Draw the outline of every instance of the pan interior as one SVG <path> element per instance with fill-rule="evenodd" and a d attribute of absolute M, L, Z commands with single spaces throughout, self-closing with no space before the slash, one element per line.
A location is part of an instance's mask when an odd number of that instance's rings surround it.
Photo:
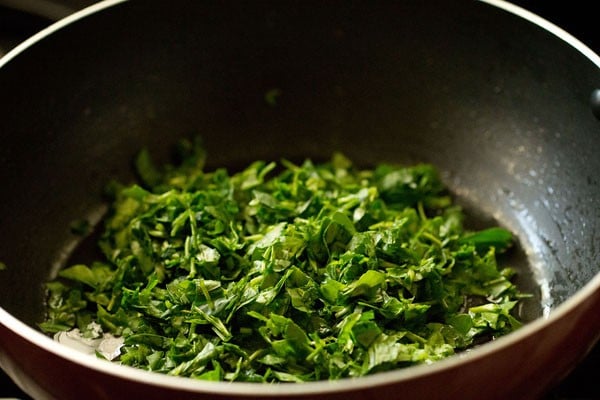
<path fill-rule="evenodd" d="M 530 23 L 483 3 L 442 1 L 374 3 L 308 2 L 244 4 L 233 10 L 213 4 L 185 4 L 186 12 L 157 0 L 127 2 L 75 22 L 35 44 L 0 69 L 0 136 L 0 181 L 6 189 L 0 200 L 0 259 L 8 266 L 1 279 L 0 306 L 32 326 L 43 317 L 43 285 L 58 269 L 73 260 L 89 257 L 91 237 L 82 242 L 68 231 L 71 221 L 84 218 L 98 224 L 105 209 L 101 194 L 105 184 L 112 179 L 132 181 L 131 159 L 143 145 L 166 161 L 169 146 L 182 136 L 200 134 L 205 140 L 211 166 L 239 167 L 255 159 L 327 159 L 333 151 L 342 151 L 359 165 L 429 162 L 439 167 L 448 186 L 469 213 L 473 227 L 499 223 L 517 234 L 520 242 L 508 261 L 520 271 L 518 285 L 536 296 L 520 310 L 525 321 L 547 314 L 598 274 L 600 210 L 595 204 L 600 188 L 595 172 L 599 170 L 600 126 L 587 106 L 590 93 L 600 85 L 598 69 L 573 48 Z M 264 100 L 266 93 L 279 93 L 275 103 Z"/>

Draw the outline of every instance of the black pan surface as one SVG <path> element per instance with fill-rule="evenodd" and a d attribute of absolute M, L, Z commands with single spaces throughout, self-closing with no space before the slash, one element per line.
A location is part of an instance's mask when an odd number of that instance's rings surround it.
<path fill-rule="evenodd" d="M 585 4 L 575 16 L 570 13 L 562 13 L 555 6 L 538 4 L 539 2 L 514 2 L 519 4 L 521 3 L 536 12 L 568 30 L 587 44 L 591 46 L 598 52 L 600 48 L 593 46 L 598 46 L 598 37 L 594 26 L 585 24 L 589 11 L 585 12 Z M 577 370 L 572 373 L 566 380 L 549 395 L 549 399 L 562 399 L 587 398 L 591 399 L 597 397 L 600 393 L 595 387 L 586 384 L 589 372 L 600 367 L 600 351 L 596 348 Z M 14 38 L 25 37 L 42 26 L 38 19 L 36 23 L 28 22 L 23 22 L 21 28 L 18 27 L 8 33 L 13 36 L 8 40 L 14 42 Z M 28 397 L 9 384 L 3 382 L 0 386 L 0 396 L 18 396 L 24 400 Z M 14 22 L 18 20 L 28 21 L 27 17 L 0 9 L 0 15 L 11 15 L 7 18 Z M 52 134 L 51 129 L 47 134 Z M 8 388 L 5 394 L 4 388 Z M 1 26 L 8 26 L 3 24 Z"/>

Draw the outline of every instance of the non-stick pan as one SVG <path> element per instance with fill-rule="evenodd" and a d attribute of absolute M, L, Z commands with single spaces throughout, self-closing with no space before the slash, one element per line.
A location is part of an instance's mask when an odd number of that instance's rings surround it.
<path fill-rule="evenodd" d="M 582 44 L 556 27 L 508 3 L 468 1 L 316 1 L 204 2 L 147 0 L 143 1 L 106 1 L 64 19 L 19 46 L 0 61 L 0 259 L 6 268 L 0 271 L 0 365 L 31 397 L 45 399 L 94 398 L 189 398 L 208 399 L 321 398 L 326 399 L 373 398 L 536 398 L 563 377 L 585 354 L 600 336 L 600 156 L 600 58 Z M 209 155 L 209 165 L 236 168 L 256 159 L 328 159 L 333 151 L 342 151 L 359 165 L 370 166 L 383 161 L 399 163 L 430 162 L 439 167 L 455 198 L 468 210 L 471 225 L 497 223 L 515 232 L 519 240 L 510 260 L 519 271 L 518 285 L 534 295 L 519 312 L 527 324 L 518 331 L 438 363 L 342 381 L 274 385 L 203 382 L 131 369 L 91 357 L 62 346 L 40 333 L 36 324 L 44 319 L 44 283 L 87 248 L 86 239 L 70 233 L 70 222 L 84 218 L 97 226 L 106 209 L 101 192 L 110 180 L 133 181 L 131 161 L 140 148 L 147 147 L 163 161 L 168 159 L 170 146 L 183 136 L 202 135 Z M 277 89 L 277 102 L 265 101 L 265 94 Z"/>

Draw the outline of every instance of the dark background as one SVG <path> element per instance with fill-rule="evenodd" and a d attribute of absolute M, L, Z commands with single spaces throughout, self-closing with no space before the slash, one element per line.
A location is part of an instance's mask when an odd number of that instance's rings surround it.
<path fill-rule="evenodd" d="M 516 0 L 511 2 L 519 5 L 541 16 L 557 25 L 577 38 L 600 55 L 600 29 L 598 23 L 598 16 L 595 12 L 597 2 L 581 0 L 560 1 L 540 0 Z M 560 384 L 548 393 L 544 400 L 589 400 L 600 399 L 600 345 L 597 345 L 576 369 L 569 374 Z M 0 0 L 0 57 L 20 42 L 46 26 L 51 22 L 45 17 L 5 8 Z M 0 398 L 17 398 L 26 400 L 30 398 L 19 390 L 0 369 Z M 72 9 L 86 4 L 85 0 L 66 2 Z"/>

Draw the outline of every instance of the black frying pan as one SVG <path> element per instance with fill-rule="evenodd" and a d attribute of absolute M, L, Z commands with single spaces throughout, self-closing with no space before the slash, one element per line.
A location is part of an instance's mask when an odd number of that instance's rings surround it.
<path fill-rule="evenodd" d="M 498 359 L 499 376 L 510 373 L 510 359 L 530 340 L 541 344 L 540 355 L 523 375 L 536 384 L 526 389 L 521 377 L 506 393 L 537 394 L 564 374 L 597 338 L 600 322 L 597 314 L 575 315 L 573 309 L 588 310 L 598 305 L 600 260 L 600 184 L 596 175 L 600 168 L 600 125 L 596 100 L 600 86 L 599 60 L 593 53 L 503 9 L 479 2 L 303 2 L 215 3 L 136 1 L 119 4 L 81 19 L 63 20 L 62 26 L 0 66 L 0 135 L 0 180 L 5 192 L 0 198 L 0 259 L 10 267 L 1 274 L 0 305 L 7 314 L 32 327 L 43 318 L 43 283 L 71 258 L 79 240 L 69 232 L 69 222 L 84 217 L 97 224 L 104 208 L 100 193 L 109 179 L 132 180 L 130 160 L 143 145 L 166 160 L 169 146 L 182 136 L 199 133 L 204 137 L 212 165 L 240 166 L 256 158 L 326 159 L 334 149 L 342 151 L 359 164 L 432 162 L 440 167 L 450 188 L 472 215 L 473 225 L 494 220 L 516 232 L 521 242 L 513 260 L 520 270 L 520 285 L 536 295 L 523 311 L 523 318 L 533 323 L 524 333 L 489 349 Z M 30 367 L 34 360 L 17 360 L 7 344 L 30 334 L 15 327 L 9 318 L 0 331 L 0 362 L 10 373 L 37 377 L 37 385 L 22 377 L 32 393 L 44 398 L 49 390 Z M 398 383 L 408 390 L 431 372 L 408 376 L 402 372 L 385 382 L 370 382 L 378 393 L 394 393 Z M 556 361 L 556 346 L 562 345 L 573 321 L 580 324 L 575 348 Z M 359 383 L 359 388 L 314 389 L 317 395 L 346 396 L 369 391 Z M 76 371 L 99 370 L 76 358 L 57 356 Z M 282 92 L 275 108 L 264 101 L 264 94 L 275 87 Z M 50 344 L 37 339 L 29 349 L 42 355 Z M 543 376 L 535 366 L 555 360 L 557 365 Z M 149 387 L 147 380 L 126 376 L 127 383 Z M 449 364 L 443 375 L 466 366 Z M 208 388 L 189 388 L 190 393 L 204 393 Z M 483 351 L 477 359 L 494 358 Z"/>

